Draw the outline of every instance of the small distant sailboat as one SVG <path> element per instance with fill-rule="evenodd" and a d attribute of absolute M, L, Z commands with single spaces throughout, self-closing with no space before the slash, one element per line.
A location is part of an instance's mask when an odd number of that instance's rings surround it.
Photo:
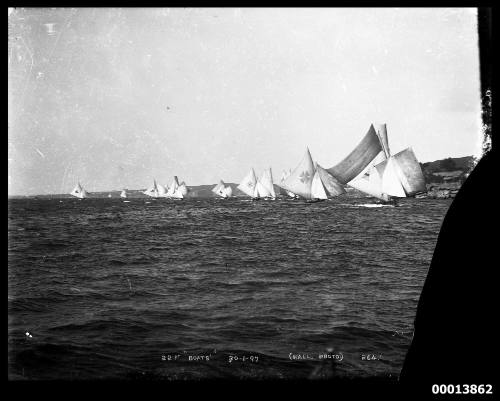
<path fill-rule="evenodd" d="M 108 198 L 112 198 L 112 195 L 110 194 L 108 194 Z"/>
<path fill-rule="evenodd" d="M 253 199 L 255 199 L 259 198 L 258 193 L 256 186 L 257 186 L 257 181 L 254 169 L 252 167 L 251 169 L 247 175 L 245 176 L 237 187 L 240 190 Z"/>
<path fill-rule="evenodd" d="M 153 186 L 152 186 L 144 191 L 143 193 L 148 196 L 155 198 L 159 197 L 158 196 L 158 189 L 156 180 L 154 180 Z"/>
<path fill-rule="evenodd" d="M 120 198 L 127 198 L 128 196 L 126 190 L 127 189 L 123 189 L 120 194 Z"/>
<path fill-rule="evenodd" d="M 180 185 L 177 176 L 174 176 L 173 182 L 166 192 L 165 197 L 173 199 L 182 199 L 187 196 L 188 190 L 186 185 L 183 181 Z"/>
<path fill-rule="evenodd" d="M 74 189 L 70 192 L 70 196 L 71 195 L 81 199 L 86 198 L 88 197 L 88 193 L 79 182 L 78 182 Z"/>
<path fill-rule="evenodd" d="M 232 196 L 232 188 L 224 183 L 222 179 L 212 190 L 215 194 L 222 197 L 222 198 L 226 198 L 226 199 Z"/>

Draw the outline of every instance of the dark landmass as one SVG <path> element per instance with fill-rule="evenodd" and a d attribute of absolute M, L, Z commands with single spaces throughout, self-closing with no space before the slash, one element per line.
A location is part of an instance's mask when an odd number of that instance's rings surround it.
<path fill-rule="evenodd" d="M 425 163 L 420 163 L 427 185 L 427 193 L 416 197 L 423 197 L 440 199 L 453 198 L 456 194 L 474 166 L 474 160 L 473 156 L 467 156 L 458 158 L 448 158 Z M 205 185 L 188 186 L 188 198 L 209 198 L 218 197 L 211 190 L 217 183 Z M 40 199 L 50 199 L 73 198 L 68 194 L 53 194 L 49 195 L 9 196 L 9 199 L 35 198 Z M 91 192 L 89 198 L 119 198 L 121 190 Z M 142 193 L 147 188 L 135 190 L 127 190 L 128 197 L 132 199 L 137 198 L 146 198 L 147 196 Z M 342 196 L 355 197 L 365 197 L 366 195 L 359 191 L 353 188 L 347 187 L 347 193 Z M 225 183 L 232 188 L 234 197 L 247 197 L 244 193 L 237 188 L 238 184 L 232 183 Z M 276 194 L 280 194 L 280 188 L 276 185 L 274 185 Z"/>

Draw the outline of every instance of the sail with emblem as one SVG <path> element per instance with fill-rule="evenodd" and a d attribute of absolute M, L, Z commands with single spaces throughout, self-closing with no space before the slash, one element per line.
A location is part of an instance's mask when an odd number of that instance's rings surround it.
<path fill-rule="evenodd" d="M 297 195 L 306 199 L 311 199 L 311 186 L 315 171 L 313 162 L 308 148 L 307 148 L 304 156 L 299 164 L 285 180 L 281 184 L 282 188 L 292 192 Z"/>
<path fill-rule="evenodd" d="M 120 194 L 120 198 L 127 198 L 127 194 L 126 189 L 123 189 Z"/>
<path fill-rule="evenodd" d="M 78 182 L 74 189 L 70 192 L 70 195 L 74 196 L 81 199 L 88 197 L 88 193 L 87 192 L 80 183 L 81 182 Z"/>
<path fill-rule="evenodd" d="M 240 190 L 250 197 L 254 198 L 258 197 L 258 193 L 256 188 L 257 182 L 257 181 L 253 167 L 251 169 L 247 175 L 245 176 L 237 187 Z"/>
<path fill-rule="evenodd" d="M 378 135 L 372 123 L 367 133 L 360 142 L 349 155 L 336 165 L 326 170 L 341 183 L 344 185 L 351 181 L 363 171 L 383 149 Z"/>

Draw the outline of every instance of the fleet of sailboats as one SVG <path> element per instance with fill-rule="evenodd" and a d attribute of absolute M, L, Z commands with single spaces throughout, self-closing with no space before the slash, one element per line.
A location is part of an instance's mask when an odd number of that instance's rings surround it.
<path fill-rule="evenodd" d="M 253 168 L 246 174 L 237 187 L 241 192 L 254 200 L 284 198 L 300 198 L 313 202 L 331 199 L 346 193 L 346 187 L 352 187 L 367 195 L 385 202 L 398 198 L 413 196 L 426 191 L 425 180 L 419 163 L 412 149 L 407 148 L 395 154 L 391 154 L 389 144 L 386 124 L 371 124 L 366 134 L 354 149 L 345 158 L 335 165 L 326 169 L 313 160 L 308 147 L 295 169 L 283 170 L 279 183 L 274 184 L 271 167 L 264 169 L 258 179 Z M 154 178 L 152 186 L 142 193 L 153 198 L 184 199 L 189 191 L 184 181 L 180 183 L 175 175 L 170 186 L 159 184 Z M 215 195 L 224 198 L 233 197 L 232 187 L 221 180 L 211 189 Z M 70 194 L 80 199 L 88 197 L 88 193 L 79 182 Z M 127 193 L 124 188 L 120 194 L 120 198 L 127 198 Z"/>

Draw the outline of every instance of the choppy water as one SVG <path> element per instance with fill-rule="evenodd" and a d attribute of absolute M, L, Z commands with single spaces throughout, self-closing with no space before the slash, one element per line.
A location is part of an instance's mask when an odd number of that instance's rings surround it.
<path fill-rule="evenodd" d="M 9 264 L 8 268 L 9 368 L 11 378 L 48 379 L 142 378 L 188 379 L 195 378 L 288 378 L 336 376 L 398 376 L 412 337 L 412 322 L 440 227 L 450 201 L 405 199 L 399 207 L 368 207 L 369 199 L 338 198 L 332 201 L 309 204 L 299 201 L 188 200 L 182 201 L 131 199 L 128 204 L 118 199 L 9 200 Z M 339 359 L 334 367 L 317 358 L 330 347 Z"/>

